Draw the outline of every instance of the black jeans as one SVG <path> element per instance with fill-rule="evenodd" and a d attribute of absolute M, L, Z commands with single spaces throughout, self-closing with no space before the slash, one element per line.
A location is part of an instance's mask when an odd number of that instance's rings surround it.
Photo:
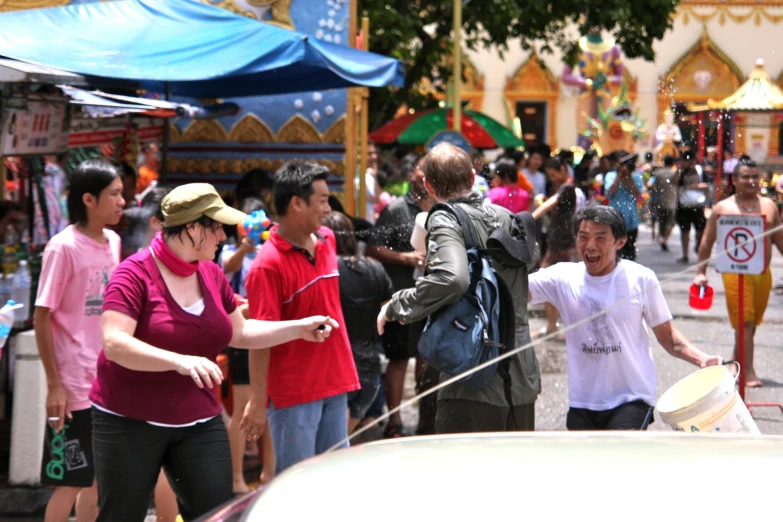
<path fill-rule="evenodd" d="M 125 522 L 143 522 L 162 466 L 177 497 L 180 513 L 184 520 L 193 520 L 233 498 L 231 457 L 226 429 L 220 416 L 189 427 L 175 428 L 155 426 L 145 422 L 106 413 L 93 408 L 93 445 L 99 501 L 98 521 Z"/>
<path fill-rule="evenodd" d="M 480 402 L 462 399 L 443 399 L 437 401 L 437 409 L 435 423 L 435 434 L 475 433 L 488 432 L 521 431 L 535 431 L 535 403 L 513 406 L 513 416 L 508 406 L 495 406 Z"/>
<path fill-rule="evenodd" d="M 566 423 L 567 429 L 572 431 L 589 430 L 646 430 L 649 425 L 653 423 L 654 419 L 652 411 L 653 407 L 641 400 L 636 400 L 619 406 L 611 410 L 599 411 L 577 408 L 572 408 L 568 410 Z"/>

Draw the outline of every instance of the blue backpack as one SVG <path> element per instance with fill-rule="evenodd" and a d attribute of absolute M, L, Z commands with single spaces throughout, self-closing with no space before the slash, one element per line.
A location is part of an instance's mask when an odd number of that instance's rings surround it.
<path fill-rule="evenodd" d="M 468 289 L 459 300 L 438 310 L 428 318 L 418 346 L 419 352 L 426 362 L 449 376 L 457 375 L 495 358 L 514 347 L 515 335 L 515 319 L 513 299 L 508 288 L 492 267 L 485 251 L 479 248 L 478 236 L 466 211 L 458 206 L 443 203 L 434 205 L 430 211 L 429 217 L 437 210 L 445 210 L 456 217 L 462 231 L 469 263 L 470 284 Z M 479 390 L 485 387 L 498 371 L 503 379 L 506 396 L 510 402 L 510 377 L 508 373 L 509 358 L 500 363 L 496 362 L 462 379 L 460 383 L 472 389 Z"/>

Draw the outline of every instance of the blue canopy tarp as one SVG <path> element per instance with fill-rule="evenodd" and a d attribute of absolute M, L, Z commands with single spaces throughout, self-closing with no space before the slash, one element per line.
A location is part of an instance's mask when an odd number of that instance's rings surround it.
<path fill-rule="evenodd" d="M 173 95 L 196 97 L 233 97 L 320 90 L 358 85 L 374 87 L 403 84 L 402 65 L 394 59 L 311 38 L 303 34 L 234 14 L 226 10 L 193 0 L 116 0 L 45 9 L 18 11 L 0 15 L 0 55 L 18 60 L 93 77 L 126 80 L 148 90 L 163 92 L 167 82 Z"/>

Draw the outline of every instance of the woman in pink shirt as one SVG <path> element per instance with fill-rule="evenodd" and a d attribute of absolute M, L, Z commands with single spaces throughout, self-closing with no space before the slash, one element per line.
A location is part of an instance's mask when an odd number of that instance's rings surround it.
<path fill-rule="evenodd" d="M 97 358 L 102 346 L 100 317 L 106 284 L 119 263 L 120 240 L 117 234 L 105 227 L 119 223 L 125 203 L 122 196 L 121 170 L 118 166 L 101 160 L 89 160 L 82 163 L 71 176 L 68 206 L 71 225 L 51 239 L 45 248 L 34 316 L 36 341 L 47 379 L 47 421 L 41 477 L 41 483 L 56 487 L 46 508 L 46 521 L 67 521 L 75 502 L 78 522 L 91 521 L 96 517 L 97 495 L 95 486 L 90 405 L 88 394 L 96 373 Z"/>
<path fill-rule="evenodd" d="M 507 209 L 515 214 L 524 211 L 528 211 L 530 207 L 530 196 L 528 192 L 516 186 L 518 174 L 517 166 L 511 159 L 500 159 L 496 165 L 495 176 L 492 181 L 492 188 L 489 192 L 489 198 L 492 203 Z"/>
<path fill-rule="evenodd" d="M 244 319 L 236 304 L 233 291 L 221 269 L 212 260 L 225 236 L 222 225 L 238 225 L 246 215 L 227 206 L 210 184 L 196 183 L 175 188 L 162 200 L 163 230 L 148 248 L 123 261 L 108 284 L 103 305 L 103 352 L 99 355 L 97 376 L 91 390 L 96 476 L 99 488 L 99 521 L 142 522 L 160 469 L 164 469 L 176 494 L 183 520 L 192 520 L 233 498 L 233 476 L 228 438 L 216 392 L 223 376 L 214 359 L 226 345 L 241 348 L 266 348 L 297 339 L 319 342 L 327 338 L 337 323 L 328 317 L 319 316 L 293 321 L 273 322 Z"/>

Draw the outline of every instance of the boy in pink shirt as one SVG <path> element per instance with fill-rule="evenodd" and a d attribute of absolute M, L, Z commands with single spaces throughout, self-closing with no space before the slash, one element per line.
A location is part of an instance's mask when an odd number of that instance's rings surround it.
<path fill-rule="evenodd" d="M 91 407 L 88 395 L 97 371 L 97 358 L 102 348 L 101 315 L 105 288 L 120 260 L 120 236 L 104 227 L 116 224 L 121 218 L 124 204 L 120 171 L 115 165 L 101 160 L 88 160 L 80 165 L 72 176 L 68 204 L 71 225 L 51 239 L 45 249 L 34 314 L 36 341 L 47 379 L 47 420 L 41 476 L 41 483 L 56 487 L 47 507 L 45 517 L 46 522 L 67 521 L 75 502 L 78 522 L 93 521 L 97 515 L 97 493 L 94 484 L 94 471 L 92 451 Z"/>

